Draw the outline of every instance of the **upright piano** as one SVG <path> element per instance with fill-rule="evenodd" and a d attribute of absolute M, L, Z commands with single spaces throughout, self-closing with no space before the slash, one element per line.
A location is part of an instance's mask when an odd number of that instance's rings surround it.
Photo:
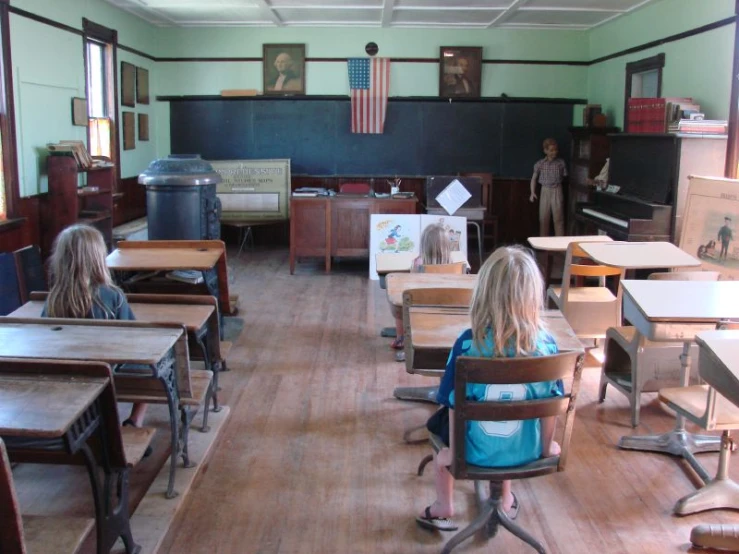
<path fill-rule="evenodd" d="M 611 134 L 611 154 L 609 166 L 609 188 L 616 188 L 615 192 L 597 191 L 591 203 L 578 203 L 575 218 L 579 226 L 586 225 L 594 226 L 616 240 L 633 241 L 671 241 L 673 231 L 673 200 L 677 177 L 679 158 L 677 139 L 676 135 L 630 134 Z"/>
<path fill-rule="evenodd" d="M 684 211 L 686 206 L 690 175 L 723 176 L 727 142 L 727 136 L 705 136 L 666 134 L 609 134 L 611 154 L 609 168 L 609 184 L 619 187 L 617 193 L 597 192 L 592 203 L 576 205 L 575 220 L 582 233 L 584 225 L 596 228 L 617 240 L 638 241 L 672 241 L 675 245 L 679 242 Z"/>

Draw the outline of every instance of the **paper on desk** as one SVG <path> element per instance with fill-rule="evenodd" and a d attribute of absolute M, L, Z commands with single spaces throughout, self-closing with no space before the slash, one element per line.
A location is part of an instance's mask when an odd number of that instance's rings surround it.
<path fill-rule="evenodd" d="M 440 192 L 436 199 L 437 202 L 446 210 L 449 215 L 453 215 L 471 196 L 471 194 L 459 180 L 455 179 Z"/>

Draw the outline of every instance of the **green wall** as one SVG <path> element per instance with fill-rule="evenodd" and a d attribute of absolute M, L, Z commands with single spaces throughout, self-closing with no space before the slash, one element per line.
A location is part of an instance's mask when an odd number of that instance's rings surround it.
<path fill-rule="evenodd" d="M 11 5 L 81 30 L 82 17 L 119 30 L 119 43 L 155 57 L 218 57 L 261 58 L 263 43 L 305 43 L 307 57 L 320 58 L 363 56 L 366 42 L 377 42 L 382 57 L 437 59 L 440 46 L 482 46 L 485 59 L 587 61 L 732 16 L 735 0 L 662 0 L 588 32 L 574 31 L 414 29 L 340 28 L 156 28 L 102 0 L 12 0 Z M 487 64 L 483 67 L 482 96 L 508 96 L 587 98 L 589 102 L 602 104 L 612 124 L 623 125 L 624 64 L 662 52 L 667 55 L 662 87 L 664 96 L 693 96 L 712 118 L 728 118 L 734 25 L 730 25 L 697 36 L 591 66 L 567 66 Z M 85 95 L 81 36 L 11 14 L 11 36 L 22 196 L 45 191 L 44 172 L 45 144 L 65 138 L 83 138 L 85 129 L 71 126 L 70 98 Z M 145 168 L 151 160 L 169 153 L 169 103 L 155 101 L 156 95 L 190 95 L 219 94 L 223 88 L 262 88 L 262 62 L 158 62 L 118 49 L 118 62 L 126 61 L 149 70 L 151 104 L 121 109 L 149 114 L 150 142 L 137 141 L 135 151 L 121 151 L 121 176 L 132 177 Z M 395 62 L 391 70 L 391 96 L 436 96 L 438 92 L 438 63 Z M 306 94 L 348 95 L 346 63 L 317 61 L 306 64 Z M 573 123 L 581 124 L 580 110 L 574 111 Z"/>
<path fill-rule="evenodd" d="M 662 97 L 693 97 L 709 119 L 728 119 L 734 42 L 734 25 L 727 25 L 718 29 L 633 54 L 589 66 L 586 96 L 591 103 L 601 104 L 611 123 L 623 128 L 625 75 L 626 63 L 650 57 L 660 53 L 665 53 L 665 66 L 663 70 Z M 589 32 L 590 60 L 706 25 L 734 15 L 734 0 L 662 0 Z"/>

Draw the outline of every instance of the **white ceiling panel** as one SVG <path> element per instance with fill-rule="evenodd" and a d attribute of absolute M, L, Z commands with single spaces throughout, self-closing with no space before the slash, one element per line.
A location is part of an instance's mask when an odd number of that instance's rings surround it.
<path fill-rule="evenodd" d="M 180 27 L 209 26 L 344 26 L 459 28 L 503 27 L 519 28 L 589 29 L 656 0 L 105 0 L 110 3 L 155 25 Z"/>

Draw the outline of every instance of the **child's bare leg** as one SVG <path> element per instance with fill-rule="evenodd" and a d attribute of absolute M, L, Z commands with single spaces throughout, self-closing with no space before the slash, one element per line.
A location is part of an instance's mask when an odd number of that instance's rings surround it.
<path fill-rule="evenodd" d="M 511 480 L 502 481 L 502 496 L 503 510 L 506 512 L 510 511 L 514 501 L 514 499 L 511 488 Z"/>
<path fill-rule="evenodd" d="M 403 326 L 403 322 L 402 318 L 395 318 L 396 339 L 392 343 L 394 348 L 402 346 L 403 342 L 403 335 L 404 331 Z"/>
<path fill-rule="evenodd" d="M 437 498 L 430 507 L 430 512 L 433 517 L 451 518 L 454 514 L 453 496 L 454 480 L 447 467 L 451 462 L 451 450 L 447 448 L 443 448 L 435 457 L 434 464 L 434 477 L 436 494 Z M 425 514 L 420 515 L 425 516 Z"/>
<path fill-rule="evenodd" d="M 134 403 L 129 418 L 133 423 L 137 427 L 142 427 L 146 411 L 148 405 L 145 403 Z"/>

